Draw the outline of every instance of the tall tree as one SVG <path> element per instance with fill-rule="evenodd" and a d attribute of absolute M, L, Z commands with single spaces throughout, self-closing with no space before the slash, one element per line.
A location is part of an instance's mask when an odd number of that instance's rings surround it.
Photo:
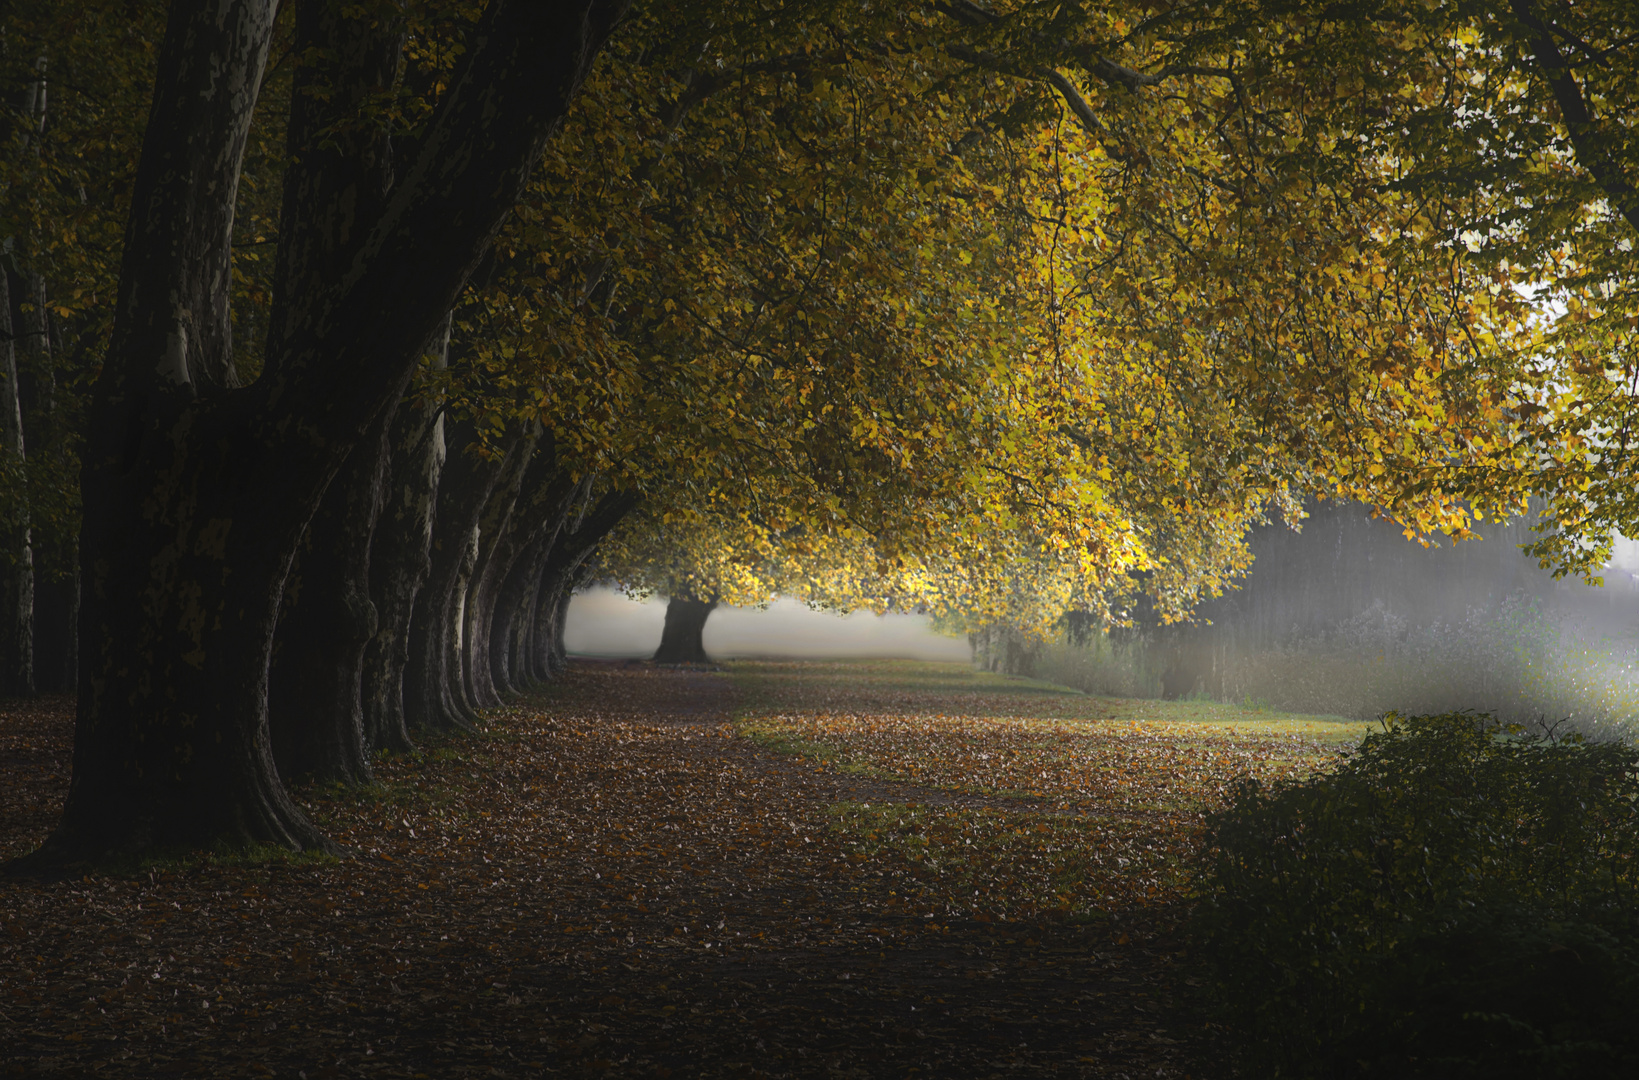
<path fill-rule="evenodd" d="M 419 140 L 416 155 L 382 192 L 384 138 L 368 126 L 321 139 L 350 95 L 316 96 L 292 115 L 291 144 L 313 148 L 289 169 L 274 312 L 261 373 L 242 387 L 228 340 L 229 253 L 240 164 L 276 12 L 272 0 L 180 1 L 171 8 L 133 200 L 109 354 L 97 388 L 84 473 L 82 667 L 73 779 L 61 822 L 33 863 L 59 863 L 176 844 L 267 842 L 295 848 L 328 846 L 282 788 L 271 761 L 266 712 L 267 671 L 278 604 L 295 549 L 327 486 L 376 416 L 401 396 L 414 365 L 497 230 L 623 8 L 620 3 L 493 4 L 473 30 L 464 61 Z M 373 87 L 383 71 L 379 55 L 350 46 L 370 38 L 371 14 L 340 3 L 305 5 L 298 13 L 304 58 L 335 88 Z"/>
<path fill-rule="evenodd" d="M 398 405 L 390 432 L 390 467 L 385 504 L 370 540 L 369 585 L 378 628 L 365 650 L 361 693 L 364 736 L 368 747 L 403 752 L 413 748 L 406 722 L 403 691 L 415 602 L 430 573 L 433 515 L 445 454 L 443 409 L 436 398 L 418 399 L 412 397 Z M 441 370 L 446 364 L 447 326 L 432 356 L 431 370 Z"/>
<path fill-rule="evenodd" d="M 31 696 L 34 692 L 33 639 L 33 615 L 34 563 L 30 532 L 26 452 L 19 375 L 5 274 L 0 273 L 0 368 L 0 545 L 0 655 L 0 696 Z"/>

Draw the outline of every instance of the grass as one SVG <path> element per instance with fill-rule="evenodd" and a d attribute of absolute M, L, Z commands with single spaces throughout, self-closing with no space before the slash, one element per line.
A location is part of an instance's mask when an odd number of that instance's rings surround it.
<path fill-rule="evenodd" d="M 1282 712 L 1256 703 L 1236 704 L 1198 700 L 1169 701 L 1089 695 L 1071 687 L 1036 679 L 973 670 L 961 663 L 902 660 L 812 662 L 736 661 L 725 666 L 741 693 L 743 716 L 758 716 L 783 703 L 801 701 L 805 707 L 831 702 L 858 707 L 889 702 L 912 714 L 969 710 L 990 717 L 1036 717 L 1122 722 L 1195 724 L 1267 734 L 1297 735 L 1336 745 L 1354 742 L 1376 725 L 1339 716 Z"/>
<path fill-rule="evenodd" d="M 819 664 L 742 661 L 726 666 L 741 701 L 735 730 L 767 749 L 859 777 L 920 786 L 926 799 L 845 802 L 832 808 L 833 827 L 861 857 L 894 856 L 909 866 L 911 904 L 1005 916 L 1038 911 L 1091 919 L 1120 908 L 1170 903 L 1188 889 L 1183 865 L 1196 850 L 1205 814 L 1223 805 L 1236 779 L 1251 775 L 1267 781 L 1325 770 L 1374 726 L 1333 716 L 1313 716 L 1207 701 L 1163 701 L 1092 696 L 1041 680 L 972 671 L 962 664 L 876 660 Z"/>

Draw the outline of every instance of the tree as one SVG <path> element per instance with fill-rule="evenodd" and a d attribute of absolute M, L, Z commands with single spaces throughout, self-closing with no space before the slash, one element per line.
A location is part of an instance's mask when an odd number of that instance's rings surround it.
<path fill-rule="evenodd" d="M 660 642 L 652 660 L 667 664 L 708 663 L 702 634 L 711 613 L 723 602 L 733 606 L 765 606 L 777 593 L 794 591 L 786 573 L 791 569 L 790 552 L 780 544 L 797 538 L 780 536 L 726 507 L 715 512 L 653 500 L 643 512 L 629 516 L 598 550 L 593 576 L 618 583 L 628 594 L 639 600 L 657 592 L 669 597 Z"/>
<path fill-rule="evenodd" d="M 1413 527 L 1453 529 L 1515 501 L 1527 449 L 1587 462 L 1585 434 L 1528 422 L 1517 387 L 1558 385 L 1524 361 L 1531 321 L 1452 245 L 1453 202 L 1425 199 L 1400 156 L 1369 142 L 1381 102 L 1326 80 L 1324 63 L 1287 64 L 1332 24 L 1296 15 L 1267 41 L 1255 27 L 1301 5 L 1156 11 L 1142 4 L 893 8 L 828 3 L 646 8 L 612 52 L 600 53 L 620 5 L 596 0 L 544 10 L 499 0 L 474 24 L 391 7 L 310 4 L 296 10 L 284 151 L 251 119 L 275 23 L 271 4 L 238 0 L 220 8 L 178 2 L 166 31 L 84 460 L 84 647 L 74 789 L 43 862 L 181 842 L 323 844 L 283 792 L 268 747 L 309 745 L 320 772 L 360 776 L 363 747 L 407 743 L 389 685 L 363 668 L 384 651 L 404 658 L 403 719 L 430 727 L 471 724 L 476 709 L 561 662 L 561 613 L 595 546 L 633 507 L 712 514 L 774 536 L 859 546 L 859 595 L 918 590 L 964 613 L 1047 610 L 1046 596 L 1114 612 L 1136 573 L 1178 611 L 1233 569 L 1243 527 L 1297 491 L 1319 486 L 1383 503 Z M 344 660 L 312 689 L 324 730 L 270 745 L 264 701 L 276 624 L 288 604 L 287 634 L 309 617 Z M 272 263 L 235 251 L 235 188 L 248 144 L 283 182 Z M 412 371 L 449 325 L 450 360 L 411 391 Z M 259 348 L 230 349 L 229 310 L 267 333 Z M 1420 87 L 1415 65 L 1374 76 L 1373 91 Z M 1489 494 L 1463 470 L 1511 469 Z M 399 62 L 423 51 L 462 56 L 458 66 Z M 452 48 L 423 50 L 422 19 Z M 344 619 L 303 604 L 341 602 Z M 1489 188 L 1472 205 L 1501 213 Z"/>
<path fill-rule="evenodd" d="M 1548 530 L 1529 550 L 1563 572 L 1592 573 L 1608 558 L 1614 530 L 1639 531 L 1639 504 L 1634 493 L 1635 386 L 1639 384 L 1634 246 L 1639 240 L 1639 147 L 1631 135 L 1639 109 L 1638 47 L 1631 5 L 1611 0 L 1565 5 L 1526 0 L 1491 5 L 1463 0 L 1413 9 L 1380 3 L 1328 9 L 1311 3 L 1274 3 L 1224 13 L 1220 39 L 1256 40 L 1260 63 L 1280 67 L 1315 100 L 1316 129 L 1360 156 L 1398 162 L 1391 191 L 1420 201 L 1445 222 L 1443 232 L 1427 238 L 1488 286 L 1464 313 L 1475 354 L 1505 375 L 1505 436 L 1476 456 L 1393 469 L 1413 496 L 1421 485 L 1438 484 L 1475 500 L 1539 493 L 1549 499 Z M 1293 153 L 1294 168 L 1314 168 L 1318 147 L 1306 140 Z M 1490 332 L 1498 318 L 1527 325 L 1530 333 L 1510 336 Z M 1394 249 L 1391 275 L 1415 253 Z"/>
<path fill-rule="evenodd" d="M 1 692 L 70 691 L 75 684 L 79 444 L 84 422 L 84 396 L 106 340 L 108 302 L 117 272 L 119 234 L 129 193 L 129 176 L 163 11 L 157 3 L 108 4 L 98 0 L 62 4 L 23 1 L 0 12 L 5 47 L 0 56 L 0 224 L 5 300 L 0 313 L 14 375 L 0 385 L 5 470 L 0 529 L 8 539 L 0 553 L 6 577 L 0 593 L 0 654 Z"/>
<path fill-rule="evenodd" d="M 228 338 L 229 256 L 236 179 L 273 27 L 274 4 L 244 0 L 225 5 L 179 2 L 171 10 L 138 172 L 109 353 L 95 396 L 84 474 L 82 669 L 73 781 L 62 821 L 35 861 L 62 862 L 177 843 L 275 843 L 300 849 L 327 845 L 280 786 L 269 755 L 265 691 L 274 624 L 286 572 L 325 489 L 369 426 L 394 401 L 514 200 L 620 12 L 619 4 L 493 5 L 473 31 L 469 51 L 401 175 L 392 166 L 383 132 L 367 129 L 324 139 L 348 98 L 295 99 L 289 141 L 302 151 L 288 171 L 274 307 L 261 373 L 241 387 Z M 298 42 L 325 77 L 350 90 L 369 89 L 387 69 L 378 50 L 384 25 L 329 5 L 298 11 Z M 344 222 L 329 217 L 344 198 L 358 209 Z"/>
<path fill-rule="evenodd" d="M 1477 362 L 1464 316 L 1484 289 L 1446 249 L 1407 259 L 1416 238 L 1440 231 L 1439 215 L 1392 188 L 1393 166 L 1366 155 L 1319 173 L 1295 174 L 1272 117 L 1294 111 L 1279 71 L 1236 73 L 1210 19 L 1174 38 L 1132 29 L 1124 11 L 1068 13 L 1051 35 L 1027 7 L 999 14 L 961 7 L 966 39 L 904 13 L 870 29 L 902 43 L 899 51 L 849 50 L 861 28 L 832 22 L 800 58 L 781 51 L 814 27 L 784 26 L 779 42 L 744 42 L 712 79 L 634 88 L 642 69 L 627 69 L 611 105 L 593 91 L 584 110 L 613 109 L 626 123 L 611 134 L 576 115 L 562 148 L 593 131 L 603 152 L 636 156 L 635 190 L 549 166 L 542 179 L 574 190 L 573 209 L 519 220 L 593 249 L 537 272 L 570 302 L 539 334 L 564 353 L 635 351 L 594 388 L 578 367 L 547 372 L 570 393 L 595 400 L 562 435 L 600 449 L 626 444 L 588 420 L 642 412 L 701 438 L 667 440 L 679 502 L 652 498 L 654 510 L 736 503 L 764 529 L 858 527 L 895 578 L 962 626 L 1006 617 L 1037 633 L 1070 605 L 1117 619 L 1137 573 L 1171 619 L 1245 563 L 1244 528 L 1312 486 L 1383 501 L 1414 527 L 1464 529 L 1473 512 L 1445 485 L 1408 486 L 1433 461 L 1471 463 L 1502 435 L 1508 373 Z M 734 91 L 736 149 L 712 154 L 714 96 L 726 82 Z M 1497 309 L 1482 324 L 1499 341 L 1518 337 L 1520 321 Z M 851 123 L 841 86 L 875 108 L 872 124 Z M 858 131 L 892 132 L 897 155 L 851 141 Z M 1093 76 L 1081 85 L 1042 64 L 1075 65 Z M 936 93 L 941 109 L 894 109 Z M 656 574 L 676 561 L 668 552 L 649 552 Z M 585 304 L 617 271 L 607 303 Z M 928 329 L 902 312 L 939 311 Z M 889 233 L 873 227 L 884 216 L 910 223 Z M 652 132 L 653 150 L 621 131 Z M 656 102 L 648 123 L 630 102 Z"/>

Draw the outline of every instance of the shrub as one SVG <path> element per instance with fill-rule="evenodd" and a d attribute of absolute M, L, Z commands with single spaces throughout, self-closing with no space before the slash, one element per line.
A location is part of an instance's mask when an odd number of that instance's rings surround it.
<path fill-rule="evenodd" d="M 1258 1075 L 1336 1077 L 1628 1077 L 1639 1075 L 1639 910 L 1639 753 L 1627 745 L 1528 733 L 1469 712 L 1400 720 L 1393 715 L 1334 771 L 1270 789 L 1249 780 L 1238 787 L 1228 808 L 1212 817 L 1195 928 L 1197 946 L 1210 964 L 1216 1006 L 1245 1039 L 1247 1063 Z"/>

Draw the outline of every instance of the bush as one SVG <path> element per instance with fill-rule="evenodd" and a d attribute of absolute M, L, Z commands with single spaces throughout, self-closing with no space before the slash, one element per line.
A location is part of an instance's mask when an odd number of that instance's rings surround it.
<path fill-rule="evenodd" d="M 1271 789 L 1245 781 L 1226 810 L 1213 816 L 1195 926 L 1197 945 L 1210 964 L 1216 1005 L 1245 1038 L 1247 1064 L 1260 1075 L 1334 1077 L 1629 1077 L 1639 1075 L 1639 910 L 1639 753 L 1627 745 L 1527 733 L 1470 712 L 1401 720 L 1393 716 L 1335 771 Z"/>

